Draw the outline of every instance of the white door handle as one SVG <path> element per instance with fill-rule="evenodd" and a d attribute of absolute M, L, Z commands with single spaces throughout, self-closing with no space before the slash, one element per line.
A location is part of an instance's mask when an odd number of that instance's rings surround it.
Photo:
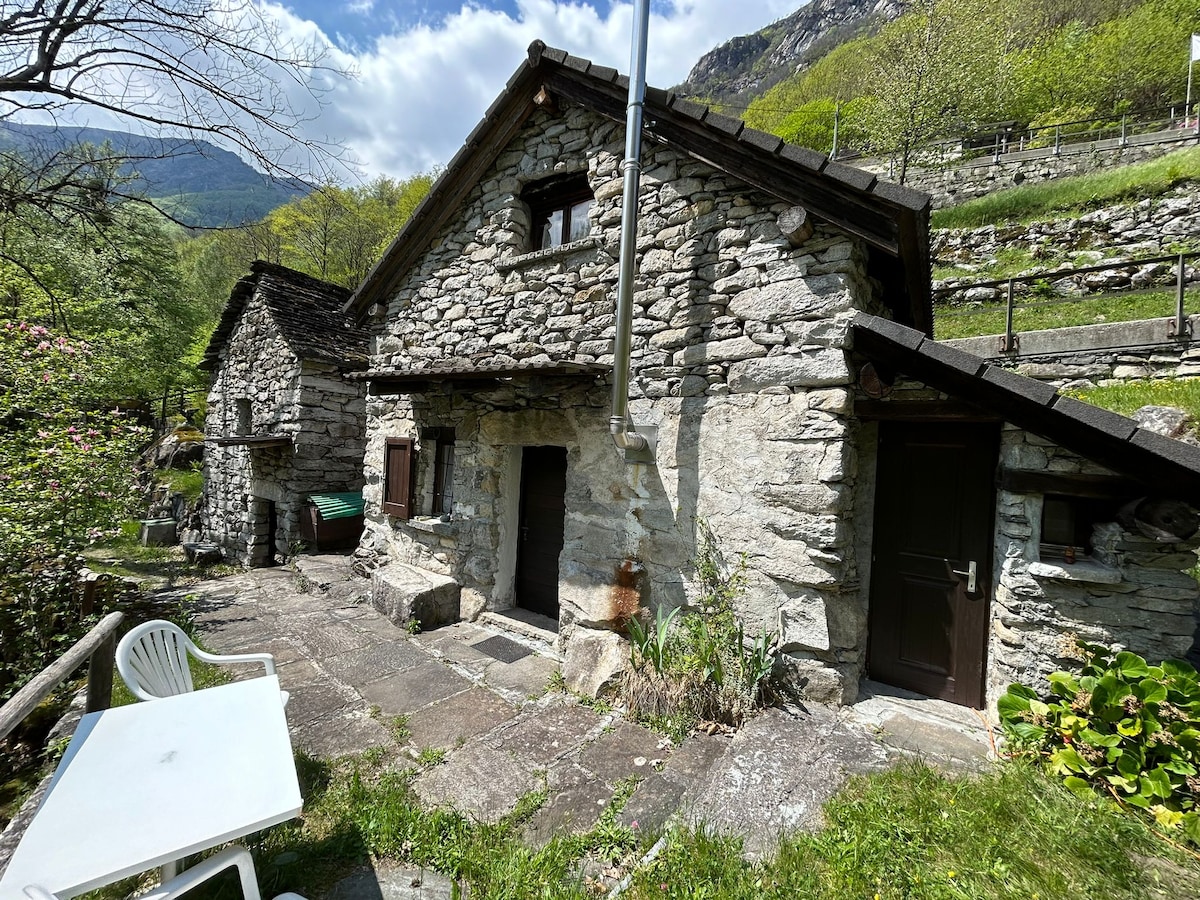
<path fill-rule="evenodd" d="M 970 561 L 966 571 L 955 570 L 951 570 L 953 574 L 967 578 L 966 589 L 968 593 L 975 593 L 977 585 L 977 565 L 976 561 Z"/>

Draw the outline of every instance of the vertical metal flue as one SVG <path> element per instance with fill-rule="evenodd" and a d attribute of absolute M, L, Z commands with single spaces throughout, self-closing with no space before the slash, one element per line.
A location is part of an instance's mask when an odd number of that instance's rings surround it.
<path fill-rule="evenodd" d="M 617 301 L 610 431 L 618 448 L 627 451 L 651 451 L 647 437 L 632 430 L 628 419 L 633 284 L 637 245 L 638 196 L 641 170 L 641 138 L 646 80 L 645 75 L 648 39 L 649 0 L 635 0 L 630 67 L 625 159 L 621 165 L 624 179 Z"/>

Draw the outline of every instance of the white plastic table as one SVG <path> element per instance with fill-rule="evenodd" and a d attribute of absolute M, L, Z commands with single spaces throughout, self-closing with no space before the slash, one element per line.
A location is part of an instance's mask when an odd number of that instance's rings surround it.
<path fill-rule="evenodd" d="M 24 900 L 23 887 L 36 882 L 64 899 L 285 821 L 300 813 L 301 799 L 277 676 L 268 676 L 85 715 L 56 771 L 49 789 L 0 880 L 0 900 Z"/>

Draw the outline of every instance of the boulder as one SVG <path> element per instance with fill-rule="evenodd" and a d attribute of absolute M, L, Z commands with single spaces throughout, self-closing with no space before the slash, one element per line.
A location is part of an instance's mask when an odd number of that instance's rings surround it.
<path fill-rule="evenodd" d="M 617 679 L 625 669 L 630 657 L 630 648 L 628 642 L 615 632 L 581 628 L 576 630 L 568 646 L 563 675 L 566 687 L 571 691 L 582 696 L 597 697 Z"/>

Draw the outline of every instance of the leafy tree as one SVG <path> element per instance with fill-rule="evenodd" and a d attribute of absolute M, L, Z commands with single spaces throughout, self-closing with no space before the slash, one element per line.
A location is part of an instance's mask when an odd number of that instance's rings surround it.
<path fill-rule="evenodd" d="M 6 698 L 92 624 L 82 617 L 76 586 L 83 547 L 112 532 L 129 513 L 136 496 L 132 463 L 147 434 L 118 411 L 108 411 L 99 403 L 108 389 L 105 360 L 85 343 L 68 339 L 41 326 L 9 322 L 0 327 L 0 698 Z"/>

